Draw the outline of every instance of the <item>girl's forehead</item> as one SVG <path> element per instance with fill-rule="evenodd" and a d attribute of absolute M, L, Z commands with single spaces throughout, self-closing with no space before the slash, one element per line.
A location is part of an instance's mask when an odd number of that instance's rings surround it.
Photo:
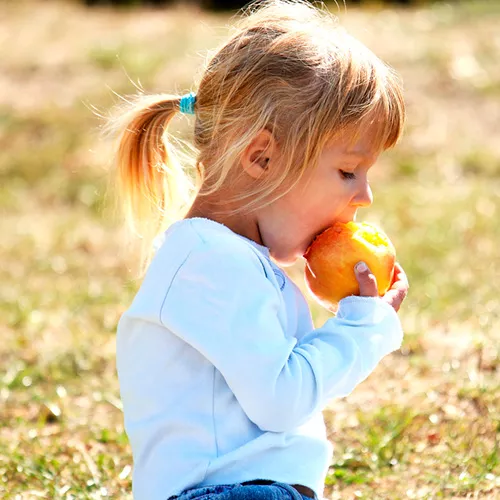
<path fill-rule="evenodd" d="M 366 117 L 362 121 L 347 127 L 333 136 L 328 145 L 347 156 L 362 158 L 377 156 L 383 149 L 387 126 L 384 120 L 379 119 L 373 117 Z"/>
<path fill-rule="evenodd" d="M 370 132 L 370 130 L 366 130 L 359 133 L 343 133 L 333 138 L 326 146 L 325 150 L 333 154 L 342 156 L 344 160 L 356 162 L 372 160 L 373 159 L 380 154 L 381 148 L 379 142 L 375 139 L 378 135 Z"/>

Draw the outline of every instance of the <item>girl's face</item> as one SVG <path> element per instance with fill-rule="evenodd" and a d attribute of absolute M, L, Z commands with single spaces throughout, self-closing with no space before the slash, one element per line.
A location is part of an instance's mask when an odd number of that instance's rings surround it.
<path fill-rule="evenodd" d="M 347 222 L 355 219 L 358 208 L 371 206 L 373 199 L 367 175 L 370 168 L 376 161 L 381 151 L 374 149 L 369 131 L 354 141 L 340 140 L 333 141 L 324 148 L 320 155 L 317 167 L 305 173 L 296 186 L 284 196 L 258 212 L 257 221 L 263 245 L 269 247 L 271 256 L 281 265 L 291 265 L 305 253 L 315 236 L 337 221 Z"/>

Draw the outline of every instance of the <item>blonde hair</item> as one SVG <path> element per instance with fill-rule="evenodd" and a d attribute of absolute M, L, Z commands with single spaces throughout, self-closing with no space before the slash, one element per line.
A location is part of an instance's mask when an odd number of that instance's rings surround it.
<path fill-rule="evenodd" d="M 315 166 L 323 146 L 338 135 L 361 126 L 367 120 L 376 121 L 376 147 L 382 150 L 392 147 L 401 135 L 405 117 L 405 110 L 401 83 L 395 72 L 368 49 L 338 26 L 336 18 L 325 10 L 314 6 L 303 0 L 266 0 L 252 3 L 236 26 L 233 35 L 209 60 L 198 86 L 195 108 L 194 143 L 196 150 L 197 187 L 193 185 L 187 173 L 181 166 L 166 135 L 168 124 L 179 110 L 180 97 L 171 95 L 139 96 L 111 126 L 120 132 L 116 161 L 117 183 L 129 220 L 140 227 L 148 226 L 152 235 L 162 230 L 188 207 L 196 191 L 199 196 L 215 193 L 226 184 L 246 147 L 261 129 L 270 129 L 279 146 L 283 167 L 270 176 L 263 176 L 251 191 L 237 194 L 230 202 L 238 202 L 242 213 L 247 213 L 272 202 L 292 188 L 308 167 Z"/>

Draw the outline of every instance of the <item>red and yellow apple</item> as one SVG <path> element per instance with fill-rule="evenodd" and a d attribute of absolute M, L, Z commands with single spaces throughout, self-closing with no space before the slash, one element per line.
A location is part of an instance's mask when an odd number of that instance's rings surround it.
<path fill-rule="evenodd" d="M 311 293 L 322 305 L 331 310 L 336 310 L 338 302 L 343 298 L 350 295 L 359 295 L 360 291 L 354 272 L 354 265 L 360 261 L 364 261 L 376 278 L 379 295 L 383 295 L 390 287 L 393 279 L 395 259 L 395 248 L 385 233 L 374 225 L 364 222 L 352 222 L 345 223 L 337 222 L 315 238 L 304 255 L 306 260 L 305 273 L 306 283 Z"/>

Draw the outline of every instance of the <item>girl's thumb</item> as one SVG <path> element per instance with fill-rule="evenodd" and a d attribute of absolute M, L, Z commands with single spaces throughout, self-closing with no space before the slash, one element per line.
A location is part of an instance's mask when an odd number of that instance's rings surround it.
<path fill-rule="evenodd" d="M 371 272 L 366 264 L 362 261 L 356 264 L 354 268 L 356 278 L 358 282 L 360 291 L 359 295 L 363 296 L 378 297 L 378 292 L 376 278 Z"/>

